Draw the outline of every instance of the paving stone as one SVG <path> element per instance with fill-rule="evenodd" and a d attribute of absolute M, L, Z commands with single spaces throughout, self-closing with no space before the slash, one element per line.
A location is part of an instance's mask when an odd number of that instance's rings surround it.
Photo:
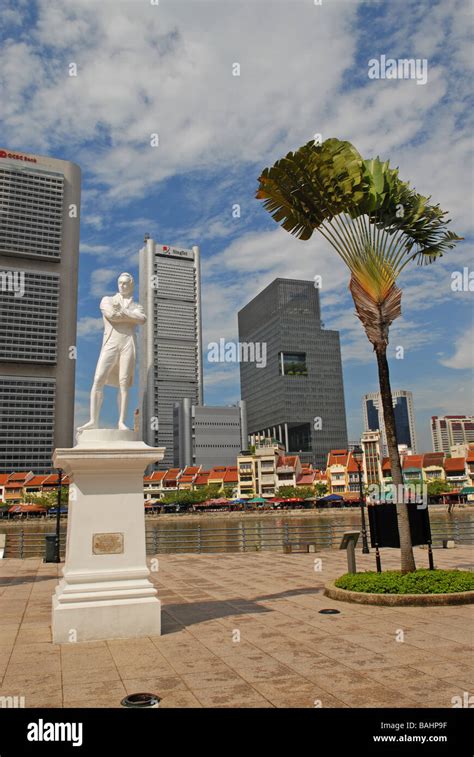
<path fill-rule="evenodd" d="M 160 556 L 160 573 L 152 575 L 163 603 L 161 636 L 59 645 L 51 643 L 51 600 L 62 566 L 43 564 L 40 559 L 16 560 L 7 559 L 0 562 L 0 693 L 25 695 L 26 706 L 118 707 L 125 694 L 147 690 L 161 697 L 160 707 L 276 707 L 280 708 L 369 707 L 453 707 L 453 698 L 472 692 L 472 632 L 473 606 L 393 608 L 357 605 L 329 600 L 320 593 L 324 582 L 346 572 L 345 555 L 337 550 L 322 551 L 324 571 L 316 576 L 313 555 L 276 553 Z M 437 562 L 441 568 L 469 564 L 471 548 L 458 546 L 454 554 L 438 553 Z M 398 567 L 397 551 L 385 550 L 381 556 L 384 569 Z M 358 554 L 358 568 L 362 570 L 373 569 L 373 555 Z M 323 607 L 336 607 L 341 613 L 332 617 L 318 614 Z M 427 555 L 416 548 L 417 563 L 422 564 Z M 399 628 L 406 632 L 403 644 L 395 640 Z"/>

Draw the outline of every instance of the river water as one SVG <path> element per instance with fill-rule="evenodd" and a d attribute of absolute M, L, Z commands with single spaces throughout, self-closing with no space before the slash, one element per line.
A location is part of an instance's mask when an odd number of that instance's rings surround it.
<path fill-rule="evenodd" d="M 300 542 L 311 543 L 318 548 L 338 546 L 344 530 L 360 530 L 360 510 L 344 510 L 274 513 L 276 512 L 222 514 L 216 513 L 150 516 L 145 517 L 148 554 L 183 552 L 221 552 L 275 550 L 282 551 L 285 543 L 291 542 L 297 547 Z M 474 507 L 457 508 L 454 513 L 448 514 L 445 508 L 430 509 L 430 519 L 434 544 L 441 544 L 441 538 L 453 538 L 457 543 L 474 544 Z M 42 555 L 44 551 L 44 541 L 40 536 L 45 533 L 55 533 L 55 519 L 0 522 L 0 533 L 12 534 L 7 540 L 7 556 L 13 556 L 12 548 L 19 543 L 21 531 L 24 535 L 24 556 Z M 61 521 L 61 530 L 65 537 L 66 520 Z"/>

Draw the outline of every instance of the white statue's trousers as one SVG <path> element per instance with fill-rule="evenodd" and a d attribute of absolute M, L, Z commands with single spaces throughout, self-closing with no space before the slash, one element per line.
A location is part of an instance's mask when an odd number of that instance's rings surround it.
<path fill-rule="evenodd" d="M 94 380 L 94 384 L 99 385 L 106 383 L 107 378 L 112 370 L 118 365 L 119 381 L 120 385 L 124 385 L 128 386 L 131 376 L 133 376 L 135 368 L 135 346 L 133 337 L 128 334 L 115 332 L 108 341 L 102 348 L 95 374 Z"/>

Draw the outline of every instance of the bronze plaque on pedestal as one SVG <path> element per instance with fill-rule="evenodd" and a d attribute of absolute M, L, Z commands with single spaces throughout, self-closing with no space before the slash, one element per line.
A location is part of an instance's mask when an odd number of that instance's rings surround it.
<path fill-rule="evenodd" d="M 122 554 L 124 551 L 124 533 L 97 533 L 93 535 L 92 548 L 93 554 L 101 555 L 104 554 Z"/>

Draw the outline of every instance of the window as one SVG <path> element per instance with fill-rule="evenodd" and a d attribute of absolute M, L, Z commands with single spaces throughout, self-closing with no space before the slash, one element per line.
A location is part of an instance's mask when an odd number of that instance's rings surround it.
<path fill-rule="evenodd" d="M 290 353 L 280 352 L 279 355 L 280 375 L 288 375 L 297 376 L 308 375 L 306 363 L 306 353 Z"/>

